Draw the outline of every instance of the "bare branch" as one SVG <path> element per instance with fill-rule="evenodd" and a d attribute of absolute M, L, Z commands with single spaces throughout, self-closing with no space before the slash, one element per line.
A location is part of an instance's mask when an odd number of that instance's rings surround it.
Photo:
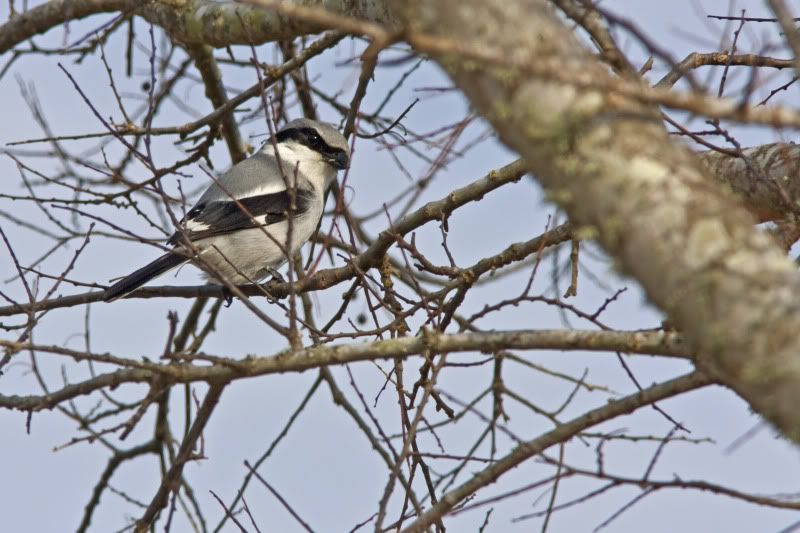
<path fill-rule="evenodd" d="M 602 407 L 587 412 L 583 415 L 561 425 L 555 429 L 532 440 L 521 443 L 510 453 L 476 474 L 468 481 L 442 496 L 440 502 L 429 509 L 413 523 L 403 530 L 404 533 L 414 533 L 423 531 L 432 523 L 443 516 L 459 503 L 481 488 L 494 482 L 502 475 L 526 460 L 539 454 L 555 444 L 566 442 L 581 431 L 611 418 L 632 412 L 641 407 L 691 390 L 695 390 L 713 383 L 711 379 L 698 372 L 691 373 L 651 387 L 618 400 L 610 402 Z"/>
<path fill-rule="evenodd" d="M 218 363 L 213 366 L 206 366 L 141 363 L 130 369 L 119 370 L 68 386 L 41 397 L 0 396 L 0 408 L 27 411 L 50 409 L 61 402 L 105 388 L 114 388 L 123 383 L 142 383 L 158 379 L 165 383 L 216 382 L 276 373 L 300 372 L 315 368 L 361 361 L 403 358 L 428 352 L 447 353 L 517 349 L 540 349 L 606 351 L 616 351 L 687 358 L 691 356 L 682 337 L 674 333 L 559 330 L 521 331 L 447 334 L 427 332 L 421 337 L 410 337 L 359 344 L 323 346 L 279 353 L 273 356 L 241 360 L 203 355 L 184 357 L 189 360 L 196 359 Z M 23 344 L 17 344 L 15 349 L 57 353 L 64 353 L 62 348 Z M 85 359 L 108 360 L 108 356 L 88 354 Z M 174 359 L 185 358 L 176 353 Z"/>

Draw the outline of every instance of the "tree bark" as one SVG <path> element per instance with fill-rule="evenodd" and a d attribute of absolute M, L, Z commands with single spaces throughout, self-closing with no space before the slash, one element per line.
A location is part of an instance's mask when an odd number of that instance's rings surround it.
<path fill-rule="evenodd" d="M 735 390 L 787 437 L 800 443 L 800 410 L 796 409 L 800 387 L 800 321 L 799 307 L 800 279 L 796 267 L 768 235 L 754 227 L 755 219 L 735 197 L 713 180 L 696 155 L 669 138 L 656 109 L 623 95 L 557 81 L 589 73 L 601 82 L 613 76 L 553 13 L 545 0 L 389 0 L 408 31 L 451 39 L 458 45 L 483 52 L 468 57 L 458 48 L 432 54 L 478 111 L 492 123 L 501 139 L 525 158 L 529 168 L 585 235 L 595 235 L 623 272 L 636 278 L 650 297 L 685 334 L 696 351 L 696 365 Z M 479 59 L 493 53 L 519 64 L 558 60 L 563 70 L 558 79 L 542 77 L 504 63 Z"/>
<path fill-rule="evenodd" d="M 68 22 L 101 13 L 126 12 L 138 15 L 166 30 L 175 40 L 185 45 L 207 45 L 215 47 L 256 44 L 292 38 L 321 31 L 325 27 L 311 21 L 297 19 L 271 10 L 239 3 L 203 0 L 55 0 L 31 9 L 0 26 L 0 53 L 6 52 L 21 42 Z M 358 18 L 390 26 L 393 21 L 384 0 L 292 0 L 291 5 L 321 7 L 341 15 Z"/>

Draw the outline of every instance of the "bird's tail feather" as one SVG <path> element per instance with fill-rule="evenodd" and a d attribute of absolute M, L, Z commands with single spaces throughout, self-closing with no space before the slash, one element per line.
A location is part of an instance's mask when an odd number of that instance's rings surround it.
<path fill-rule="evenodd" d="M 167 253 L 143 267 L 135 271 L 106 289 L 102 299 L 106 302 L 111 302 L 124 296 L 135 290 L 152 279 L 184 263 L 187 259 L 186 257 L 177 253 Z"/>

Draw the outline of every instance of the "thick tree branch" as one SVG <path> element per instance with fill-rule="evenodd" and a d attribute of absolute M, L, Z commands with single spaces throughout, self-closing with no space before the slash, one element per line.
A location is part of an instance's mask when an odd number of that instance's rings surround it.
<path fill-rule="evenodd" d="M 715 151 L 708 151 L 700 154 L 701 159 L 713 176 L 726 185 L 744 201 L 746 206 L 757 218 L 760 222 L 796 217 L 800 212 L 800 145 L 785 143 L 774 143 L 743 149 L 740 158 Z"/>
<path fill-rule="evenodd" d="M 162 1 L 152 2 L 140 10 L 140 14 L 150 21 L 162 27 L 176 40 L 188 44 L 201 44 L 217 47 L 256 44 L 287 39 L 318 32 L 330 26 L 306 19 L 298 18 L 284 12 L 230 2 L 219 3 L 207 0 L 182 0 L 170 2 Z M 393 21 L 384 0 L 293 0 L 282 3 L 289 7 L 296 6 L 300 7 L 311 6 L 324 9 L 332 13 L 356 19 L 363 19 L 383 25 L 391 25 Z"/>
<path fill-rule="evenodd" d="M 232 45 L 260 44 L 320 32 L 325 26 L 277 12 L 233 2 L 219 2 L 208 0 L 53 0 L 29 10 L 11 19 L 0 27 L 0 53 L 6 52 L 24 41 L 70 21 L 97 14 L 117 12 L 134 13 L 163 28 L 177 41 L 187 45 L 222 47 Z M 326 0 L 319 2 L 308 0 L 296 0 L 291 4 L 300 6 L 311 5 L 326 8 L 332 12 L 345 16 L 366 19 L 380 24 L 391 25 L 392 19 L 383 0 Z"/>
<path fill-rule="evenodd" d="M 800 315 L 796 312 L 800 281 L 795 266 L 767 235 L 753 227 L 754 220 L 733 197 L 717 186 L 689 151 L 670 140 L 655 109 L 624 93 L 601 90 L 611 79 L 607 68 L 591 55 L 542 0 L 521 0 L 516 2 L 443 0 L 436 2 L 392 1 L 410 32 L 445 36 L 496 55 L 502 51 L 518 63 L 536 63 L 544 57 L 561 62 L 563 76 L 556 79 L 484 61 L 454 51 L 433 54 L 478 110 L 492 122 L 503 141 L 523 155 L 533 173 L 568 212 L 572 221 L 595 231 L 606 250 L 619 261 L 621 268 L 639 281 L 651 299 L 664 310 L 698 350 L 697 364 L 731 387 L 790 439 L 800 442 L 800 412 L 796 409 L 800 379 Z M 562 81 L 574 76 L 598 79 L 594 87 Z"/>
<path fill-rule="evenodd" d="M 96 14 L 112 12 L 128 12 L 141 5 L 142 1 L 134 0 L 52 0 L 29 10 L 11 19 L 0 27 L 0 53 L 4 53 L 26 40 L 72 20 L 78 20 Z"/>

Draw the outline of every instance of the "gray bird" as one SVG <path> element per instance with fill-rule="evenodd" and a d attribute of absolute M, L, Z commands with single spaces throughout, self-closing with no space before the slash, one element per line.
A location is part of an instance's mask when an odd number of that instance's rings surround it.
<path fill-rule="evenodd" d="M 349 165 L 349 147 L 343 135 L 332 125 L 307 119 L 298 119 L 290 122 L 276 134 L 275 144 L 268 142 L 257 153 L 235 165 L 209 186 L 181 222 L 180 227 L 166 242 L 174 248 L 157 259 L 113 284 L 104 293 L 104 301 L 111 302 L 128 294 L 154 278 L 186 262 L 191 262 L 203 270 L 208 279 L 240 284 L 261 280 L 285 262 L 288 254 L 294 254 L 314 233 L 322 215 L 326 193 L 338 172 Z"/>

